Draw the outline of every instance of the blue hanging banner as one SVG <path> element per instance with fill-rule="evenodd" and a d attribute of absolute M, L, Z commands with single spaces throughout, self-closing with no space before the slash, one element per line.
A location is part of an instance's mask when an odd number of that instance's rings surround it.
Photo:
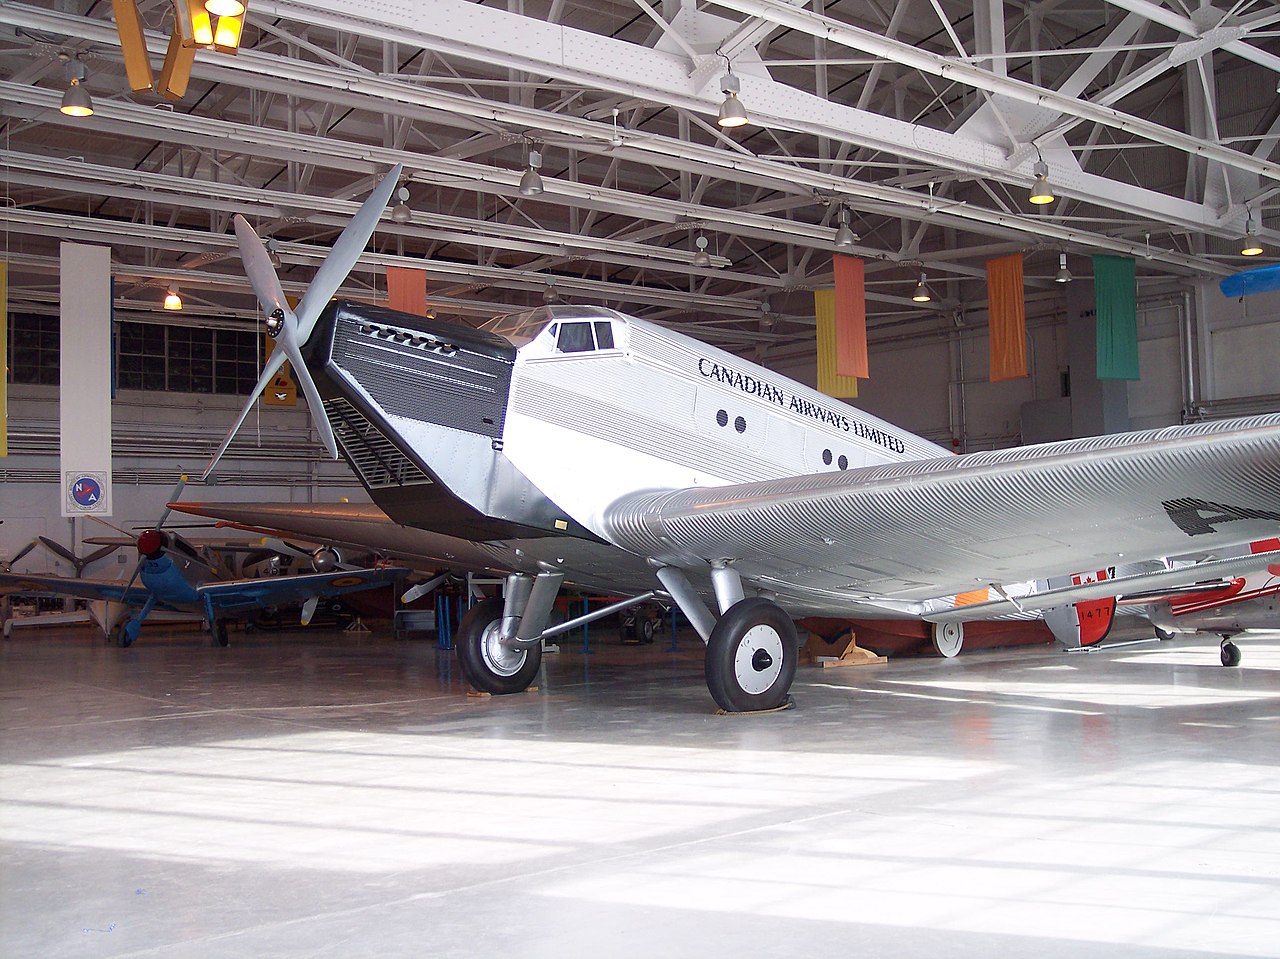
<path fill-rule="evenodd" d="M 1241 272 L 1220 280 L 1220 289 L 1224 296 L 1231 298 L 1241 297 L 1252 294 L 1280 290 L 1280 263 Z"/>

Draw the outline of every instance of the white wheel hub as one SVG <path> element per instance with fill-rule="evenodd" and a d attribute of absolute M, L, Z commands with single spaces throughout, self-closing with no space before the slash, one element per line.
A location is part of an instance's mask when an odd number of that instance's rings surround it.
<path fill-rule="evenodd" d="M 760 623 L 748 630 L 739 642 L 735 652 L 734 667 L 735 678 L 740 688 L 748 694 L 759 694 L 771 688 L 778 678 L 782 670 L 784 651 L 781 636 L 773 627 Z"/>
<path fill-rule="evenodd" d="M 499 618 L 488 625 L 481 638 L 480 649 L 485 665 L 493 674 L 501 676 L 511 676 L 517 673 L 524 663 L 527 655 L 527 650 L 511 648 L 501 642 L 502 620 Z"/>
<path fill-rule="evenodd" d="M 949 622 L 948 623 L 934 624 L 932 628 L 933 644 L 940 655 L 947 658 L 952 658 L 958 655 L 963 644 L 963 625 L 959 623 Z"/>

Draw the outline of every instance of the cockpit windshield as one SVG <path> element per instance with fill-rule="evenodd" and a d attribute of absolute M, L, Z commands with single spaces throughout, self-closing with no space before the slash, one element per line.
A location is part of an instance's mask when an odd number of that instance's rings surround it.
<path fill-rule="evenodd" d="M 528 356 L 551 357 L 621 349 L 626 327 L 625 317 L 615 311 L 599 307 L 567 306 L 545 307 L 504 318 L 507 323 L 518 319 L 527 330 L 537 318 L 543 320 L 546 325 L 521 352 Z"/>

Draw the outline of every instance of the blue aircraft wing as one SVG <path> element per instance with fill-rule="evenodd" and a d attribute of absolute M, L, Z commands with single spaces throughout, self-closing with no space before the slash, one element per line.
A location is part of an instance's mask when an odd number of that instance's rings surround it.
<path fill-rule="evenodd" d="M 209 603 L 214 609 L 230 612 L 294 602 L 302 602 L 317 596 L 334 596 L 393 584 L 397 579 L 410 575 L 413 571 L 404 567 L 390 567 L 378 569 L 343 571 L 205 583 L 195 588 L 202 601 Z"/>
<path fill-rule="evenodd" d="M 141 606 L 148 600 L 149 592 L 141 583 L 135 583 L 125 596 L 126 583 L 118 581 L 70 578 L 7 573 L 0 573 L 0 591 L 68 596 L 90 600 L 102 600 L 127 603 L 132 606 Z"/>

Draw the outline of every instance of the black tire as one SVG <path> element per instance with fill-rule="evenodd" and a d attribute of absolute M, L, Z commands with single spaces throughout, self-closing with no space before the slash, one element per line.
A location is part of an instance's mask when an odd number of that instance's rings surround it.
<path fill-rule="evenodd" d="M 497 695 L 516 693 L 527 689 L 539 671 L 542 655 L 541 643 L 524 650 L 510 650 L 500 645 L 497 639 L 505 603 L 500 599 L 489 599 L 475 605 L 463 617 L 455 637 L 460 667 L 466 680 L 477 690 Z"/>
<path fill-rule="evenodd" d="M 641 622 L 640 630 L 644 644 L 652 644 L 654 641 L 656 629 L 655 623 L 651 618 L 645 617 Z"/>
<path fill-rule="evenodd" d="M 790 617 L 776 603 L 760 598 L 748 598 L 737 603 L 721 616 L 712 632 L 706 651 L 705 675 L 708 688 L 715 702 L 728 713 L 772 709 L 785 705 L 795 674 L 798 656 L 798 639 L 796 629 Z"/>
<path fill-rule="evenodd" d="M 1239 648 L 1233 643 L 1225 640 L 1221 643 L 1220 650 L 1220 658 L 1221 664 L 1225 667 L 1235 667 L 1239 665 L 1241 661 L 1241 654 Z"/>
<path fill-rule="evenodd" d="M 226 623 L 222 621 L 217 621 L 214 626 L 213 633 L 214 642 L 217 646 L 225 648 L 229 646 L 229 641 L 228 628 Z"/>
<path fill-rule="evenodd" d="M 126 624 L 122 623 L 117 629 L 116 634 L 116 644 L 121 648 L 127 648 L 132 644 L 133 640 L 128 635 L 126 628 Z"/>

